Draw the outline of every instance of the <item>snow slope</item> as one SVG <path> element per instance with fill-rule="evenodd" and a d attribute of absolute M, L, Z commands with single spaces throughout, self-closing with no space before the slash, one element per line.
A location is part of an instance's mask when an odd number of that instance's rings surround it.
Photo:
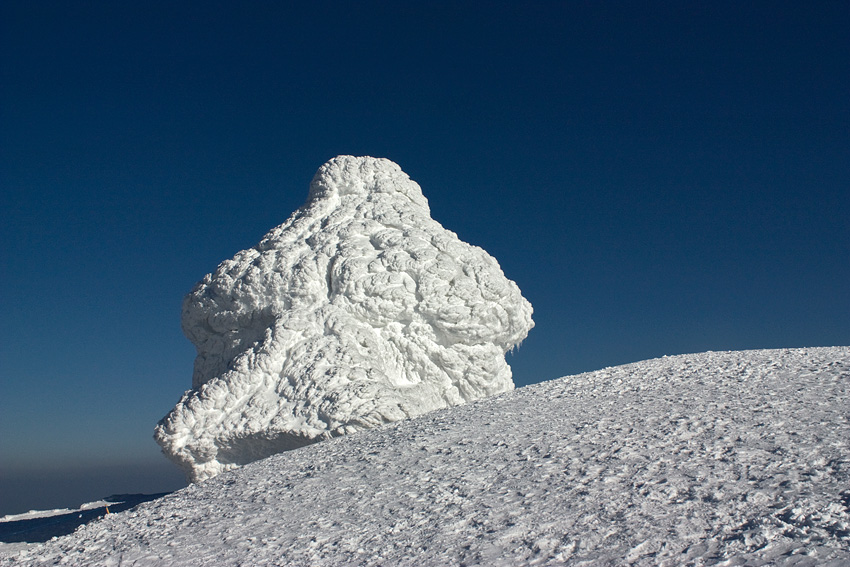
<path fill-rule="evenodd" d="M 495 259 L 479 248 L 466 243 L 433 219 L 420 187 L 391 160 L 340 155 L 320 167 L 311 183 L 308 199 L 285 223 L 271 230 L 256 247 L 240 252 L 203 279 L 183 301 L 183 330 L 198 349 L 191 389 L 157 427 L 154 436 L 168 456 L 182 467 L 193 482 L 281 451 L 510 390 L 514 387 L 504 354 L 519 344 L 533 327 L 532 310 L 515 283 L 505 277 Z"/>
<path fill-rule="evenodd" d="M 102 500 L 86 503 L 75 509 L 59 509 L 36 511 L 0 517 L 0 552 L 19 547 L 26 547 L 26 542 L 42 542 L 56 536 L 70 534 L 79 526 L 105 515 L 129 509 L 137 505 L 163 496 L 168 493 L 157 494 L 122 494 L 109 496 Z"/>
<path fill-rule="evenodd" d="M 73 534 L 27 550 L 23 555 L 1 557 L 0 565 L 480 565 L 849 565 L 850 557 L 850 347 L 712 353 L 667 357 L 560 379 L 269 457 L 122 513 L 86 525 Z"/>

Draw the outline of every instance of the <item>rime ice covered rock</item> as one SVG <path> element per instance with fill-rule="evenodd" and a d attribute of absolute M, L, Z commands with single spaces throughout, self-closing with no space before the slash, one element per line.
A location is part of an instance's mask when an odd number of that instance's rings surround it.
<path fill-rule="evenodd" d="M 433 219 L 420 187 L 392 161 L 368 157 L 339 156 L 323 165 L 313 179 L 306 203 L 283 224 L 271 230 L 256 247 L 239 252 L 201 280 L 183 301 L 183 332 L 198 348 L 191 388 L 155 429 L 155 437 L 166 455 L 181 466 L 192 481 L 203 480 L 231 468 L 316 441 L 403 419 L 513 389 L 512 375 L 503 355 L 522 341 L 533 326 L 531 305 L 522 297 L 516 284 L 505 277 L 497 262 L 482 249 L 464 242 Z"/>

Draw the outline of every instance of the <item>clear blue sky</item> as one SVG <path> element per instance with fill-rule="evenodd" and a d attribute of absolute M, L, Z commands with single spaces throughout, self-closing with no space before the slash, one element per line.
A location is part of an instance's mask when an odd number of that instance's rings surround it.
<path fill-rule="evenodd" d="M 178 487 L 182 477 L 152 441 L 152 428 L 190 385 L 194 348 L 179 330 L 181 299 L 202 276 L 282 222 L 306 199 L 308 182 L 320 164 L 339 153 L 392 158 L 421 185 L 438 222 L 491 253 L 534 305 L 537 326 L 510 361 L 518 385 L 668 354 L 731 349 L 847 345 L 850 339 L 850 7 L 846 1 L 824 2 L 485 2 L 300 2 L 31 2 L 5 1 L 0 8 L 0 222 L 3 296 L 0 334 L 0 514 L 35 507 L 70 505 L 116 492 L 151 492 Z"/>

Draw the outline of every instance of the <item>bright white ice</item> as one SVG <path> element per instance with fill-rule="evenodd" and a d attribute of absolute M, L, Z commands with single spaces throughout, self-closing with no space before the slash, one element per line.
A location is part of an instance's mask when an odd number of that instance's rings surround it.
<path fill-rule="evenodd" d="M 514 387 L 504 354 L 522 341 L 532 327 L 532 309 L 514 282 L 505 277 L 495 259 L 481 249 L 464 242 L 433 219 L 420 187 L 391 160 L 340 155 L 322 166 L 311 183 L 308 201 L 280 226 L 270 231 L 256 247 L 240 252 L 205 277 L 183 301 L 183 330 L 198 348 L 192 388 L 156 428 L 155 438 L 169 457 L 183 467 L 191 481 L 197 481 L 281 451 L 504 392 Z"/>
<path fill-rule="evenodd" d="M 715 353 L 668 357 L 556 380 L 270 457 L 83 527 L 74 534 L 0 558 L 0 566 L 23 565 L 419 565 L 849 565 L 850 556 L 850 347 Z"/>

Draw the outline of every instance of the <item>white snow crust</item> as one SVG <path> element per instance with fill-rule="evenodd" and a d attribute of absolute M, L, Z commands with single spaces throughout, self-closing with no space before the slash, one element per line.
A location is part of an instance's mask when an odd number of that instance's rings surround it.
<path fill-rule="evenodd" d="M 76 533 L 0 558 L 0 565 L 111 565 L 134 566 L 171 565 L 477 565 L 500 566 L 535 565 L 757 565 L 834 566 L 850 564 L 850 347 L 712 353 L 667 357 L 560 379 L 277 455 L 79 528 Z"/>
<path fill-rule="evenodd" d="M 74 512 L 84 511 L 105 506 L 114 505 L 117 501 L 107 500 L 99 500 L 97 501 L 85 503 L 74 509 L 66 508 L 46 510 L 31 510 L 27 512 L 18 514 L 10 514 L 0 517 L 0 523 L 32 519 L 47 518 L 55 516 L 64 515 Z"/>
<path fill-rule="evenodd" d="M 206 276 L 183 301 L 183 331 L 198 349 L 191 389 L 158 425 L 154 435 L 166 455 L 183 467 L 191 481 L 203 480 L 225 470 L 317 441 L 392 422 L 510 390 L 514 387 L 504 353 L 518 345 L 533 326 L 531 306 L 485 250 L 463 242 L 433 219 L 420 187 L 391 160 L 340 155 L 321 166 L 311 183 L 308 200 L 286 222 L 270 231 L 257 246 L 240 252 Z"/>

